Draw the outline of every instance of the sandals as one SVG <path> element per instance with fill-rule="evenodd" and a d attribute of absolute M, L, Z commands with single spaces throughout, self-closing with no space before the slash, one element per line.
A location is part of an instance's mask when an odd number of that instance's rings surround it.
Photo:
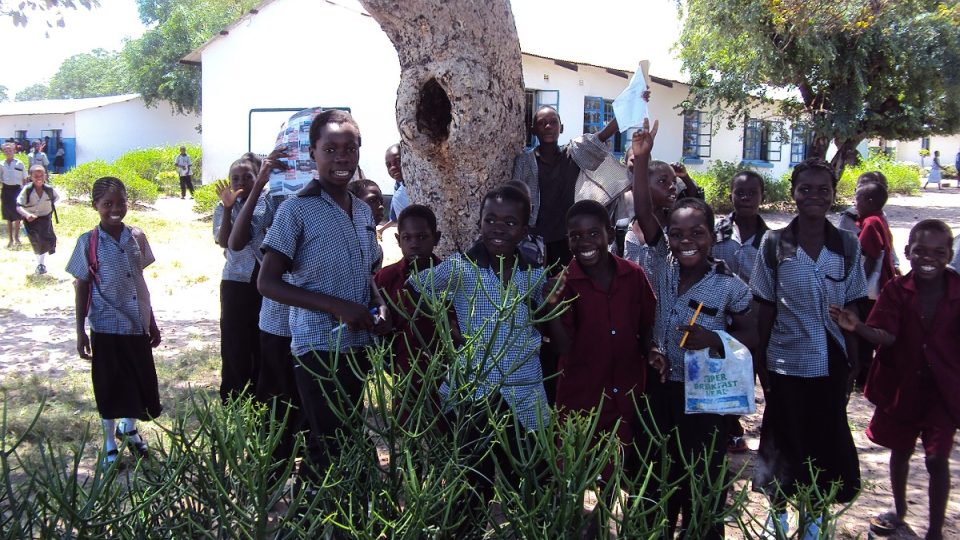
<path fill-rule="evenodd" d="M 870 531 L 881 536 L 889 536 L 905 525 L 904 521 L 897 517 L 896 512 L 889 511 L 870 518 Z"/>
<path fill-rule="evenodd" d="M 149 458 L 148 446 L 146 442 L 141 438 L 139 443 L 134 441 L 133 437 L 139 435 L 138 430 L 135 429 L 127 432 L 121 432 L 119 426 L 116 430 L 116 437 L 122 441 L 125 440 L 128 448 L 133 455 L 141 459 Z"/>
<path fill-rule="evenodd" d="M 101 469 L 105 471 L 109 470 L 119 458 L 119 451 L 116 449 L 106 452 L 101 462 Z"/>
<path fill-rule="evenodd" d="M 727 453 L 738 454 L 746 453 L 749 449 L 744 438 L 735 436 L 730 438 L 727 447 Z"/>

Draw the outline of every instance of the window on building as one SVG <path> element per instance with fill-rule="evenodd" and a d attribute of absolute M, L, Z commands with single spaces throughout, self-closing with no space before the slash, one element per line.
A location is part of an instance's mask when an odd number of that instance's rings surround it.
<path fill-rule="evenodd" d="M 525 89 L 524 112 L 524 121 L 526 132 L 525 145 L 528 149 L 536 146 L 538 142 L 532 131 L 533 123 L 533 118 L 537 110 L 543 106 L 550 106 L 559 112 L 559 91 L 555 90 L 547 90 Z"/>
<path fill-rule="evenodd" d="M 593 96 L 586 96 L 584 99 L 584 117 L 583 130 L 584 134 L 589 133 L 598 133 L 604 128 L 606 124 L 613 120 L 614 114 L 612 105 L 614 100 Z M 614 155 L 622 154 L 624 150 L 624 140 L 619 132 L 605 142 L 606 145 Z"/>
<path fill-rule="evenodd" d="M 712 124 L 707 114 L 702 111 L 692 110 L 688 110 L 683 113 L 683 157 L 687 159 L 696 159 L 711 157 L 712 135 Z"/>
<path fill-rule="evenodd" d="M 749 161 L 777 162 L 781 160 L 782 133 L 783 129 L 782 122 L 774 121 L 765 121 L 757 119 L 748 119 L 745 124 L 743 154 L 743 160 Z"/>
<path fill-rule="evenodd" d="M 813 134 L 809 127 L 799 123 L 792 126 L 790 143 L 791 145 L 790 164 L 793 165 L 801 162 L 809 157 L 808 153 Z"/>

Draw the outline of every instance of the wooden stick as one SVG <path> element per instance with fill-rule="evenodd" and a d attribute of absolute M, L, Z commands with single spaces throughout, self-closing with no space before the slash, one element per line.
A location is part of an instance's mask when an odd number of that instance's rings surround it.
<path fill-rule="evenodd" d="M 694 325 L 696 322 L 701 312 L 703 306 L 703 302 L 700 302 L 689 322 L 688 325 Z M 680 347 L 683 348 L 686 342 L 689 335 L 689 331 L 686 331 L 683 336 L 679 344 Z"/>

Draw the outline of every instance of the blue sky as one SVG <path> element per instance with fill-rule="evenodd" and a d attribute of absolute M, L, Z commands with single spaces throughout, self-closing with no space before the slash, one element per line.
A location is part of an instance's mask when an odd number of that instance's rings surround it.
<path fill-rule="evenodd" d="M 680 28 L 674 0 L 513 0 L 513 9 L 523 49 L 531 53 L 632 70 L 642 58 L 651 60 L 651 72 L 659 76 L 676 79 L 681 75 L 670 50 Z M 119 50 L 125 39 L 138 38 L 145 30 L 138 17 L 135 2 L 131 0 L 101 0 L 101 7 L 93 10 L 66 10 L 66 27 L 47 30 L 43 13 L 33 15 L 27 27 L 14 27 L 9 17 L 0 17 L 0 48 L 12 62 L 4 60 L 0 84 L 8 88 L 11 100 L 17 91 L 36 82 L 48 82 L 66 57 L 98 48 Z M 356 0 L 336 0 L 346 4 Z"/>

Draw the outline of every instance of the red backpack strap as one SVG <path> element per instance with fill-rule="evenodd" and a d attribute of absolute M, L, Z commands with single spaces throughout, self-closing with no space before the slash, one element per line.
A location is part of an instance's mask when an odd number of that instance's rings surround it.
<path fill-rule="evenodd" d="M 88 314 L 92 304 L 92 295 L 94 284 L 99 285 L 100 281 L 98 270 L 97 248 L 99 235 L 97 226 L 90 233 L 89 237 L 87 258 L 88 260 L 88 268 L 91 283 L 88 289 L 88 294 L 85 312 Z"/>

